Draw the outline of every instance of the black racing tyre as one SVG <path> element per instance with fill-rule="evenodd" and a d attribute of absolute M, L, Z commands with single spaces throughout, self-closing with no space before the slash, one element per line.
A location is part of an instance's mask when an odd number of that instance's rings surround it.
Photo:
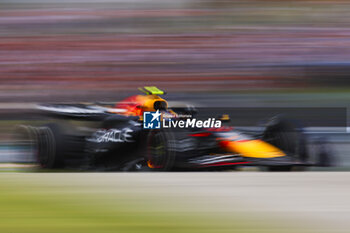
<path fill-rule="evenodd" d="M 286 153 L 294 159 L 294 160 L 302 162 L 307 162 L 308 160 L 307 143 L 305 134 L 303 132 L 302 128 L 298 127 L 295 123 L 287 119 L 280 117 L 274 117 L 267 126 L 264 132 L 263 136 L 263 140 L 277 147 Z M 267 168 L 271 171 L 291 171 L 293 168 L 293 166 L 272 166 Z"/>
<path fill-rule="evenodd" d="M 174 138 L 173 134 L 170 130 L 164 131 L 166 130 L 159 130 L 155 129 L 150 131 L 147 136 L 146 161 L 148 166 L 151 170 L 160 171 L 169 171 L 173 169 L 175 158 L 175 152 L 173 149 Z"/>
<path fill-rule="evenodd" d="M 63 128 L 60 124 L 51 123 L 39 128 L 38 152 L 38 156 L 37 158 L 39 163 L 41 167 L 49 169 L 60 168 L 64 167 L 65 148 L 65 144 Z"/>
<path fill-rule="evenodd" d="M 21 162 L 27 162 L 32 163 L 36 161 L 38 140 L 38 135 L 39 133 L 38 128 L 27 125 L 17 125 L 14 131 L 14 138 L 16 154 L 16 161 Z"/>
<path fill-rule="evenodd" d="M 42 168 L 49 169 L 61 168 L 64 166 L 65 148 L 65 143 L 63 130 L 63 126 L 53 123 L 44 126 L 38 127 L 29 126 L 25 125 L 16 126 L 15 133 L 16 147 L 22 151 L 23 160 L 35 162 Z"/>

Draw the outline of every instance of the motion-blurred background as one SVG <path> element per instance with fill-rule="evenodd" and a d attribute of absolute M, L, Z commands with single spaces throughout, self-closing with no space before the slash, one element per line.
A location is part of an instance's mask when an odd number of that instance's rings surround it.
<path fill-rule="evenodd" d="M 350 56 L 350 3 L 346 1 L 329 1 L 325 0 L 311 1 L 273 1 L 187 0 L 105 0 L 99 1 L 80 0 L 0 0 L 0 102 L 87 101 L 115 100 L 140 86 L 154 84 L 172 93 L 197 92 L 204 91 L 234 94 L 247 92 L 252 101 L 262 101 L 258 94 L 297 92 L 304 95 L 310 92 L 335 91 L 338 96 L 343 93 L 337 100 L 348 98 L 347 90 L 350 83 L 348 76 L 350 72 L 349 60 Z M 307 101 L 308 97 L 303 96 L 299 102 Z M 325 96 L 314 97 L 330 101 Z M 277 100 L 273 97 L 266 96 L 271 101 Z M 297 97 L 285 97 L 289 100 Z"/>

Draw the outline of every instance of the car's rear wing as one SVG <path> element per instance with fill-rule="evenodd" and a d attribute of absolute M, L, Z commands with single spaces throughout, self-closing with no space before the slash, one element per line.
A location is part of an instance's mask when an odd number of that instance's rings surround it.
<path fill-rule="evenodd" d="M 77 119 L 78 118 L 82 120 L 95 120 L 102 119 L 108 116 L 117 114 L 121 114 L 125 112 L 125 109 L 113 108 L 102 106 L 97 105 L 77 104 L 41 104 L 37 105 L 37 109 L 43 113 L 43 114 L 58 118 L 73 118 Z"/>

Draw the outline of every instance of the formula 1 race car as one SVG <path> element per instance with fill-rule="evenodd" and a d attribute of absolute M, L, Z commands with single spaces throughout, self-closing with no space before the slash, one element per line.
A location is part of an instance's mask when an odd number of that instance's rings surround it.
<path fill-rule="evenodd" d="M 226 125 L 229 118 L 225 114 L 215 121 L 220 125 L 214 128 L 212 123 L 199 125 L 194 122 L 195 108 L 189 107 L 170 109 L 166 100 L 159 96 L 165 93 L 156 87 L 145 87 L 140 89 L 144 94 L 130 97 L 113 105 L 97 103 L 93 104 L 49 104 L 37 106 L 41 113 L 50 117 L 47 124 L 37 126 L 21 125 L 17 127 L 16 132 L 18 147 L 27 152 L 27 156 L 31 156 L 40 167 L 48 169 L 73 168 L 88 170 L 103 170 L 138 171 L 154 170 L 159 171 L 182 170 L 218 170 L 231 169 L 241 166 L 254 166 L 265 167 L 273 171 L 289 171 L 296 167 L 327 165 L 330 159 L 329 154 L 321 151 L 317 154 L 321 157 L 315 162 L 310 162 L 307 139 L 301 128 L 282 117 L 276 117 L 270 120 L 262 132 L 245 132 Z M 161 115 L 162 120 L 167 123 L 181 120 L 193 127 L 155 127 L 148 129 L 145 121 L 146 113 Z"/>

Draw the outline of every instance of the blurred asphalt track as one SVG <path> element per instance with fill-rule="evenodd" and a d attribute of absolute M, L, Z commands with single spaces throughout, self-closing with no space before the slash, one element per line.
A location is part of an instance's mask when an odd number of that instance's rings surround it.
<path fill-rule="evenodd" d="M 15 215 L 7 212 L 4 216 L 5 227 L 13 226 L 12 232 L 30 232 L 18 230 L 17 222 L 22 222 L 31 229 L 44 229 L 51 226 L 46 224 L 60 223 L 60 219 L 52 219 L 52 214 L 44 217 L 38 213 L 48 207 L 39 204 L 53 202 L 60 206 L 55 211 L 65 210 L 72 215 L 73 209 L 78 209 L 95 204 L 99 206 L 97 213 L 99 217 L 89 220 L 95 223 L 96 219 L 106 219 L 103 214 L 110 213 L 111 209 L 116 213 L 120 207 L 121 215 L 112 215 L 113 221 L 120 224 L 113 225 L 115 230 L 125 225 L 120 223 L 121 219 L 129 224 L 127 229 L 133 229 L 138 226 L 154 230 L 148 232 L 169 232 L 179 232 L 174 230 L 183 227 L 183 231 L 194 232 L 276 232 L 324 233 L 349 232 L 350 224 L 349 220 L 350 212 L 349 186 L 350 172 L 334 172 L 258 173 L 254 172 L 208 173 L 200 173 L 43 173 L 34 173 L 0 174 L 1 185 L 5 187 L 4 193 L 9 191 L 5 188 L 10 184 L 14 187 L 9 190 L 19 190 L 16 194 L 4 200 L 12 203 L 21 197 L 25 197 L 19 205 L 13 205 L 6 208 L 22 213 Z M 72 228 L 78 232 L 89 224 L 84 216 L 90 216 L 92 211 L 88 208 L 81 217 L 63 222 L 59 229 Z M 140 214 L 154 216 L 161 216 L 155 222 L 135 221 Z M 36 204 L 35 211 L 24 208 L 25 204 L 30 205 L 34 197 L 38 198 L 32 205 Z M 188 218 L 187 222 L 180 221 L 172 226 L 174 216 L 180 219 L 184 217 Z M 100 232 L 105 232 L 109 225 L 100 224 Z M 194 222 L 194 216 L 201 215 L 200 222 Z M 124 206 L 128 208 L 128 212 L 122 212 Z M 72 202 L 76 196 L 79 200 Z M 238 221 L 239 225 L 231 224 Z M 60 216 L 64 220 L 68 217 Z"/>

